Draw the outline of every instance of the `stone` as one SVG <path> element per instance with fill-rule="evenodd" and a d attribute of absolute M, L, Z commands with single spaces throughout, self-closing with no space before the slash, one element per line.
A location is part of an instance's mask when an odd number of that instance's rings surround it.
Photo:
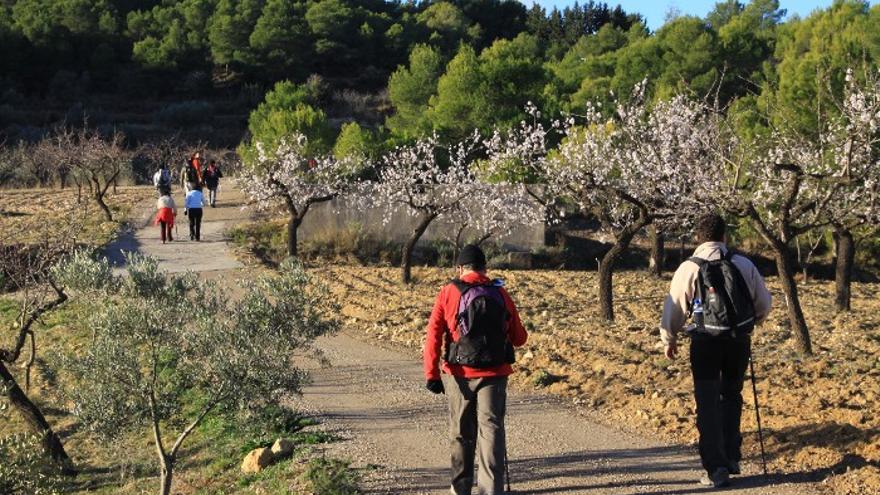
<path fill-rule="evenodd" d="M 258 448 L 249 452 L 242 462 L 241 469 L 243 473 L 256 473 L 261 471 L 272 464 L 274 460 L 274 456 L 270 448 Z"/>
<path fill-rule="evenodd" d="M 281 458 L 290 456 L 293 452 L 294 448 L 294 442 L 282 438 L 278 438 L 274 443 L 271 448 L 272 454 L 277 458 Z"/>

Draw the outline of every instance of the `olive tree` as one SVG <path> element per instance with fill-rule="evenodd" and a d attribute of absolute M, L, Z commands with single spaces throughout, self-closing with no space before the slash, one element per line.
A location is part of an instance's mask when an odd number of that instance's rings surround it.
<path fill-rule="evenodd" d="M 87 326 L 94 336 L 83 350 L 62 360 L 62 368 L 72 377 L 71 385 L 65 392 L 66 402 L 72 405 L 72 411 L 88 430 L 111 439 L 131 430 L 151 431 L 160 474 L 160 495 L 170 494 L 174 471 L 187 438 L 211 412 L 220 408 L 255 412 L 276 405 L 291 393 L 298 393 L 307 378 L 306 372 L 293 366 L 290 359 L 298 353 L 315 353 L 312 340 L 337 328 L 337 323 L 324 317 L 334 311 L 324 288 L 313 283 L 303 267 L 291 259 L 281 264 L 279 274 L 242 282 L 243 296 L 233 302 L 215 284 L 201 280 L 194 274 L 167 275 L 160 271 L 156 259 L 129 254 L 127 276 L 114 274 L 108 262 L 77 253 L 57 270 L 56 276 L 66 283 L 76 297 L 93 306 Z"/>
<path fill-rule="evenodd" d="M 40 449 L 41 439 L 38 435 L 14 434 L 0 437 L 0 459 L 4 459 L 0 466 L 0 493 L 9 494 L 23 494 L 44 495 L 61 493 L 58 487 L 62 486 L 62 480 L 56 471 L 47 465 Z M 2 411 L 2 403 L 0 403 L 0 411 Z"/>

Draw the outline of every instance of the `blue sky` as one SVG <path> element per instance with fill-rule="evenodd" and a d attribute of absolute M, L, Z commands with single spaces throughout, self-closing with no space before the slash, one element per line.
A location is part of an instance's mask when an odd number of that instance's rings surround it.
<path fill-rule="evenodd" d="M 638 12 L 646 18 L 648 26 L 651 30 L 655 30 L 663 24 L 666 14 L 672 7 L 683 13 L 703 17 L 713 8 L 717 0 L 601 0 L 612 7 L 619 4 L 628 12 Z M 797 14 L 804 17 L 817 8 L 823 8 L 832 4 L 833 0 L 780 0 L 781 8 L 787 9 L 788 15 Z M 575 0 L 522 0 L 525 4 L 537 3 L 547 8 L 555 6 L 561 8 L 573 4 Z"/>

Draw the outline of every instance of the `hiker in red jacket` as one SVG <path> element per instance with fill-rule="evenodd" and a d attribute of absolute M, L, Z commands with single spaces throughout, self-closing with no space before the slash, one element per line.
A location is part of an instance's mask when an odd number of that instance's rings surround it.
<path fill-rule="evenodd" d="M 446 393 L 449 401 L 451 449 L 451 494 L 456 495 L 470 495 L 473 484 L 475 452 L 479 458 L 478 489 L 480 494 L 495 495 L 504 493 L 504 474 L 506 455 L 504 420 L 507 392 L 507 377 L 513 372 L 514 348 L 525 344 L 527 335 L 514 304 L 500 280 L 489 279 L 486 274 L 486 258 L 480 247 L 469 245 L 463 248 L 457 260 L 459 276 L 441 289 L 429 320 L 424 351 L 424 370 L 427 381 L 426 388 L 435 394 Z M 445 349 L 441 367 L 441 348 Z"/>
<path fill-rule="evenodd" d="M 177 212 L 175 203 L 171 195 L 170 187 L 164 185 L 160 190 L 161 195 L 157 202 L 157 214 L 155 220 L 156 225 L 160 225 L 160 237 L 163 244 L 173 241 L 172 230 L 174 226 L 175 219 Z"/>

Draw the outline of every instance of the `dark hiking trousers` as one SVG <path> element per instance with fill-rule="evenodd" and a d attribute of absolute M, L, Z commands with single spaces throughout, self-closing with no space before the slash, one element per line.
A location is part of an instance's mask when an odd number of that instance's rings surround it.
<path fill-rule="evenodd" d="M 203 208 L 192 208 L 188 210 L 190 233 L 190 239 L 200 240 L 200 234 L 201 224 L 203 213 Z"/>
<path fill-rule="evenodd" d="M 160 237 L 162 242 L 171 241 L 173 240 L 172 233 L 172 224 L 168 222 L 160 221 Z"/>
<path fill-rule="evenodd" d="M 695 335 L 690 344 L 690 358 L 693 377 L 697 410 L 697 426 L 699 433 L 699 451 L 703 467 L 710 475 L 721 467 L 728 468 L 732 462 L 740 462 L 742 438 L 740 429 L 743 401 L 741 393 L 750 353 L 750 336 L 734 338 L 725 336 L 715 337 Z"/>
<path fill-rule="evenodd" d="M 500 495 L 505 493 L 503 488 L 505 464 L 505 436 L 504 419 L 506 407 L 507 387 L 507 377 L 491 377 L 467 379 L 443 374 L 442 379 L 449 402 L 451 451 L 451 486 L 456 495 L 470 495 L 474 482 L 474 470 L 475 456 L 478 461 L 478 494 L 483 495 Z"/>

